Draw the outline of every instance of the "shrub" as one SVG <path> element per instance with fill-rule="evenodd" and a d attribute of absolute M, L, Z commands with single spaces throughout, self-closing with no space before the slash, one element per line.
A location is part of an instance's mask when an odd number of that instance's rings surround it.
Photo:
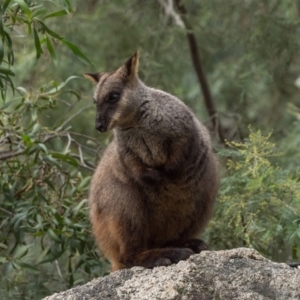
<path fill-rule="evenodd" d="M 231 248 L 242 246 L 252 247 L 271 258 L 283 261 L 300 259 L 300 194 L 299 171 L 288 171 L 281 168 L 273 162 L 273 158 L 282 154 L 275 151 L 275 145 L 270 142 L 271 134 L 263 136 L 260 131 L 255 132 L 250 128 L 250 136 L 244 143 L 228 142 L 229 149 L 220 151 L 221 156 L 230 157 L 227 161 L 227 169 L 223 177 L 218 201 L 214 218 L 210 224 L 207 234 L 212 246 L 218 249 Z"/>
<path fill-rule="evenodd" d="M 24 89 L 20 89 L 22 96 L 5 104 L 0 110 L 0 146 L 1 150 L 0 179 L 0 261 L 3 276 L 2 280 L 10 281 L 23 275 L 23 281 L 26 282 L 26 270 L 33 270 L 34 274 L 43 273 L 43 265 L 50 262 L 55 264 L 55 269 L 66 288 L 94 276 L 104 274 L 103 263 L 96 252 L 87 215 L 87 191 L 94 160 L 97 156 L 99 145 L 95 139 L 85 137 L 83 143 L 78 139 L 81 135 L 71 131 L 68 123 L 58 119 L 51 128 L 43 125 L 43 120 L 50 110 L 56 110 L 56 104 L 63 91 L 54 87 L 48 91 L 42 90 L 38 93 L 28 92 Z"/>

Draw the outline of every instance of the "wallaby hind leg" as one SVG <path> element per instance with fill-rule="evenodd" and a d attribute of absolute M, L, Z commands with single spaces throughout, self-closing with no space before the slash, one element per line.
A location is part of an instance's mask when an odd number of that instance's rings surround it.
<path fill-rule="evenodd" d="M 204 250 L 208 250 L 208 246 L 205 242 L 200 239 L 192 238 L 193 239 L 189 239 L 182 241 L 182 240 L 170 242 L 165 245 L 165 247 L 187 248 L 191 249 L 193 252 L 194 253 L 199 253 Z"/>
<path fill-rule="evenodd" d="M 199 253 L 204 250 L 208 250 L 208 246 L 205 242 L 200 239 L 190 239 L 186 241 L 182 244 L 182 247 L 190 248 L 195 253 Z"/>

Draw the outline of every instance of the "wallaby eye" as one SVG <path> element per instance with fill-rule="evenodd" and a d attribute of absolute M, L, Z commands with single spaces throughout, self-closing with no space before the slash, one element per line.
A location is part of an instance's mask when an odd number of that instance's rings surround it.
<path fill-rule="evenodd" d="M 111 103 L 116 103 L 120 98 L 120 93 L 116 92 L 111 92 L 110 94 L 109 92 L 108 98 L 108 102 Z"/>

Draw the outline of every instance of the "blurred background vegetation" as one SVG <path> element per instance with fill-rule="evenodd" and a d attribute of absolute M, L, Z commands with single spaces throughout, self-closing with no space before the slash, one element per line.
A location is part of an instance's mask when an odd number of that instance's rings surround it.
<path fill-rule="evenodd" d="M 109 268 L 94 244 L 88 221 L 87 202 L 89 181 L 96 163 L 111 138 L 111 133 L 100 135 L 94 129 L 94 108 L 92 104 L 92 85 L 81 76 L 85 72 L 114 70 L 126 61 L 138 48 L 141 52 L 140 77 L 148 85 L 159 88 L 176 95 L 191 107 L 210 130 L 222 167 L 222 181 L 214 216 L 203 236 L 212 250 L 225 249 L 242 246 L 253 247 L 272 260 L 285 261 L 300 261 L 300 89 L 300 1 L 292 0 L 228 0 L 175 0 L 113 0 L 76 0 L 0 0 L 0 257 L 0 292 L 2 299 L 37 299 L 108 273 Z M 214 115 L 208 113 L 192 56 L 187 34 L 196 40 L 202 65 L 216 111 Z M 227 142 L 220 139 L 216 126 L 211 125 L 214 117 Z"/>

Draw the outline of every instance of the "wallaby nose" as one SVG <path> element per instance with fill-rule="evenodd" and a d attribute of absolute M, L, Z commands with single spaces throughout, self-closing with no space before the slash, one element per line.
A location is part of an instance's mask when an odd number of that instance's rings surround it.
<path fill-rule="evenodd" d="M 101 132 L 103 131 L 103 127 L 101 122 L 96 122 L 95 126 L 96 130 L 97 130 Z"/>

